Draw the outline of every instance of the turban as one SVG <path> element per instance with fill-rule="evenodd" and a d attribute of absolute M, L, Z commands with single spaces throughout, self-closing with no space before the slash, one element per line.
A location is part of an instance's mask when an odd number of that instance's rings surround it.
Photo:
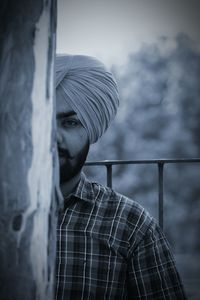
<path fill-rule="evenodd" d="M 102 63 L 95 58 L 89 56 L 77 55 L 58 55 L 56 58 L 56 91 L 62 93 L 66 102 L 69 103 L 77 115 L 80 121 L 87 131 L 90 143 L 95 143 L 105 131 L 116 114 L 119 103 L 119 95 L 117 85 L 112 75 L 105 67 Z"/>

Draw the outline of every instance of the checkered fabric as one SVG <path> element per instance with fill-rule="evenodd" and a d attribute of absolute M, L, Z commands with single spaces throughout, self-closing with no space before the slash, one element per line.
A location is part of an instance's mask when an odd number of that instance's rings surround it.
<path fill-rule="evenodd" d="M 186 299 L 180 279 L 179 275 L 176 268 L 167 242 L 161 230 L 151 216 L 137 203 L 119 194 L 108 188 L 96 183 L 88 181 L 83 173 L 80 182 L 75 193 L 69 196 L 65 201 L 65 208 L 59 216 L 57 232 L 57 263 L 56 272 L 57 278 L 55 294 L 57 300 L 66 299 L 74 300 L 113 299 L 161 300 Z"/>

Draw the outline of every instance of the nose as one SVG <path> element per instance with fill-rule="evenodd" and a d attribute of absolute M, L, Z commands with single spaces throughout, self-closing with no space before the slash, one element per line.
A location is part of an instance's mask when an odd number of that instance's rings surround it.
<path fill-rule="evenodd" d="M 57 140 L 58 145 L 59 144 L 62 144 L 63 140 L 62 135 L 59 129 L 57 128 L 56 136 Z"/>

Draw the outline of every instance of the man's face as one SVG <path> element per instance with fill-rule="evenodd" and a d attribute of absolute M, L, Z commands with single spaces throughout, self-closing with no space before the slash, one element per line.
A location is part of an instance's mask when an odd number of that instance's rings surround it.
<path fill-rule="evenodd" d="M 56 108 L 57 130 L 57 141 L 59 158 L 60 172 L 60 183 L 67 182 L 79 173 L 85 162 L 89 149 L 89 141 L 87 133 L 85 129 L 70 105 L 66 103 L 66 102 L 60 93 L 56 93 Z"/>

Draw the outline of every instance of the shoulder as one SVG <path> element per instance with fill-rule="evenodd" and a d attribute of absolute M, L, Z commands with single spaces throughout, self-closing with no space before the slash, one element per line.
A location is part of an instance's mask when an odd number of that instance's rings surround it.
<path fill-rule="evenodd" d="M 92 182 L 94 192 L 95 196 L 95 202 L 103 209 L 109 211 L 111 215 L 113 214 L 113 220 L 120 221 L 122 227 L 126 230 L 128 242 L 130 243 L 131 248 L 136 247 L 146 235 L 150 228 L 154 228 L 155 221 L 150 215 L 147 210 L 134 200 L 127 197 L 119 193 L 112 189 L 95 182 Z"/>

